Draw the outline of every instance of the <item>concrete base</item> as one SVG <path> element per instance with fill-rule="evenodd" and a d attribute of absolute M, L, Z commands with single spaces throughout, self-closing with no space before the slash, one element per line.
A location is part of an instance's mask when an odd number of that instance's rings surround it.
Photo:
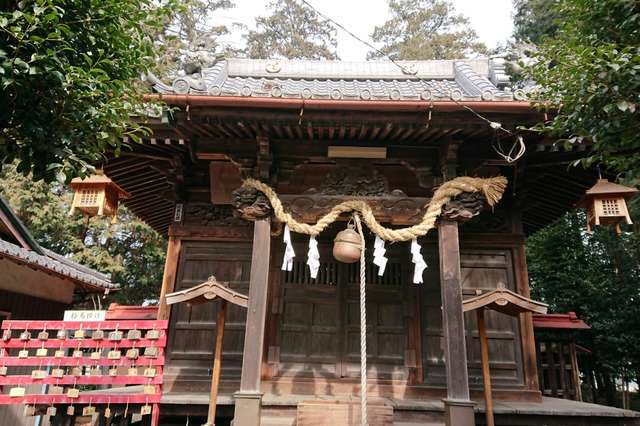
<path fill-rule="evenodd" d="M 237 392 L 233 395 L 235 402 L 235 406 L 234 419 L 232 423 L 233 426 L 260 426 L 262 393 L 254 392 Z"/>
<path fill-rule="evenodd" d="M 468 400 L 463 400 L 443 399 L 445 407 L 445 426 L 474 426 L 475 422 L 474 409 L 475 403 Z"/>

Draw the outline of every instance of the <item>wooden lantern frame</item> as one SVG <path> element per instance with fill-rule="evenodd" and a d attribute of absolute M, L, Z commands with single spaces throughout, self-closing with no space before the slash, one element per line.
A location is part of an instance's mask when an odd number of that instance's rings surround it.
<path fill-rule="evenodd" d="M 248 307 L 248 296 L 242 294 L 230 289 L 228 283 L 223 283 L 216 280 L 215 276 L 211 276 L 207 281 L 188 289 L 168 294 L 165 296 L 166 304 L 169 305 L 185 302 L 189 304 L 200 304 L 219 300 L 220 304 L 217 315 L 216 326 L 216 340 L 215 344 L 210 398 L 207 423 L 203 426 L 215 426 L 215 418 L 217 406 L 217 400 L 221 367 L 221 358 L 226 316 L 227 303 L 246 308 Z"/>
<path fill-rule="evenodd" d="M 626 201 L 635 196 L 638 190 L 634 188 L 628 187 L 611 182 L 606 179 L 599 179 L 595 185 L 586 191 L 585 195 L 577 202 L 576 207 L 582 207 L 587 209 L 587 230 L 590 234 L 595 226 L 606 225 L 615 225 L 616 233 L 621 234 L 620 223 L 632 224 L 626 203 Z"/>
<path fill-rule="evenodd" d="M 127 192 L 113 182 L 110 178 L 100 172 L 85 178 L 75 178 L 71 181 L 70 186 L 74 191 L 74 195 L 71 208 L 69 215 L 73 215 L 77 210 L 88 216 L 101 216 L 106 215 L 111 216 L 114 222 L 116 217 L 119 200 L 130 198 L 131 194 Z"/>
<path fill-rule="evenodd" d="M 506 288 L 499 282 L 498 288 L 472 298 L 463 301 L 463 312 L 476 311 L 479 337 L 485 404 L 486 426 L 495 426 L 493 407 L 493 401 L 490 374 L 488 342 L 484 313 L 487 308 L 508 315 L 520 318 L 523 313 L 531 313 L 546 314 L 548 305 L 531 299 L 518 294 Z"/>

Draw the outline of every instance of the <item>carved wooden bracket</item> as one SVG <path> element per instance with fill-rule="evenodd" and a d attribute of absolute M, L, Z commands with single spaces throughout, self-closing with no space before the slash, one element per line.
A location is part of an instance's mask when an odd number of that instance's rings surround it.
<path fill-rule="evenodd" d="M 483 193 L 477 192 L 465 192 L 452 199 L 448 203 L 443 206 L 440 218 L 450 220 L 461 222 L 467 221 L 480 214 L 480 213 L 486 205 L 486 199 Z"/>
<path fill-rule="evenodd" d="M 266 218 L 271 216 L 273 212 L 273 209 L 267 197 L 261 192 L 253 188 L 241 187 L 233 191 L 233 200 L 232 204 L 236 215 L 241 218 L 247 220 L 257 220 Z"/>

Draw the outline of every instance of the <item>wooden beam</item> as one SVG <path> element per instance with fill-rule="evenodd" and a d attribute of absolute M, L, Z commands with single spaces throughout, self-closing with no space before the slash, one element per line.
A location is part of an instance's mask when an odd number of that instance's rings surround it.
<path fill-rule="evenodd" d="M 447 397 L 445 401 L 445 422 L 447 426 L 473 426 L 475 423 L 474 419 L 473 404 L 470 400 L 469 395 L 467 363 L 464 321 L 462 299 L 459 238 L 458 233 L 458 222 L 445 219 L 440 221 L 438 228 L 440 267 L 440 275 L 442 306 L 445 362 L 447 385 Z"/>
<path fill-rule="evenodd" d="M 159 303 L 158 316 L 158 320 L 169 320 L 171 308 L 166 304 L 166 295 L 174 291 L 177 275 L 178 264 L 181 248 L 181 239 L 174 237 L 169 237 L 162 284 Z"/>

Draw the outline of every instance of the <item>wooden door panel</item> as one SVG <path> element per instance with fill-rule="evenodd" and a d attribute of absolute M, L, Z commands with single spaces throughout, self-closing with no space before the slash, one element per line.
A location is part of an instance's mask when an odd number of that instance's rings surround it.
<path fill-rule="evenodd" d="M 296 241 L 294 236 L 294 249 L 296 253 L 293 270 L 281 273 L 280 282 L 281 306 L 276 317 L 278 323 L 275 344 L 279 349 L 277 375 L 289 376 L 360 377 L 360 318 L 359 295 L 359 263 L 347 265 L 334 261 L 331 253 L 332 241 L 320 241 L 321 268 L 316 280 L 310 278 L 305 256 L 307 247 L 303 238 Z M 408 274 L 403 263 L 391 258 L 384 277 L 377 277 L 377 267 L 367 267 L 368 355 L 370 377 L 404 379 L 408 375 L 404 360 L 407 344 L 406 282 Z M 404 257 L 404 264 L 409 260 L 408 247 Z M 280 260 L 282 254 L 276 254 Z M 369 259 L 367 266 L 372 265 Z"/>
<path fill-rule="evenodd" d="M 178 379 L 194 379 L 209 380 L 215 340 L 217 302 L 198 305 L 179 304 L 172 307 L 171 322 L 167 357 L 168 373 L 178 375 Z M 251 259 L 251 242 L 184 241 L 182 247 L 177 275 L 176 290 L 181 290 L 195 286 L 207 280 L 213 274 L 219 281 L 228 282 L 234 290 L 247 294 Z M 236 306 L 228 305 L 223 348 L 222 377 L 240 377 L 246 317 L 246 310 Z"/>

